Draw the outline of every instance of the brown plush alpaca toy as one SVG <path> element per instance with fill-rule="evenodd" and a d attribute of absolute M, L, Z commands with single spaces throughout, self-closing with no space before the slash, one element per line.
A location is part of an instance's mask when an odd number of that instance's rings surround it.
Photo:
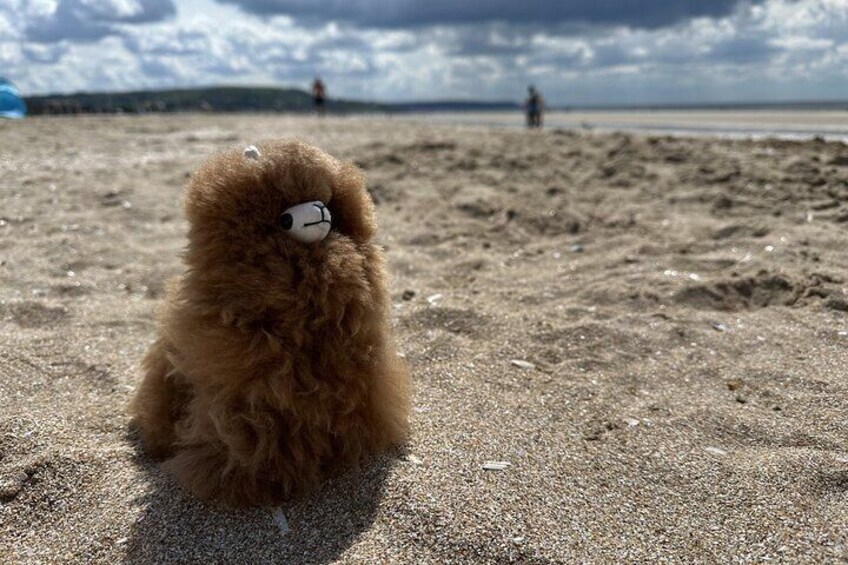
<path fill-rule="evenodd" d="M 160 313 L 159 336 L 143 361 L 144 377 L 131 408 L 144 445 L 182 485 L 202 498 L 217 499 L 236 506 L 274 504 L 306 491 L 330 473 L 347 466 L 356 466 L 365 456 L 404 442 L 408 432 L 409 380 L 406 365 L 396 356 L 390 333 L 386 274 L 381 250 L 372 242 L 376 228 L 373 206 L 359 170 L 299 141 L 273 141 L 243 150 L 230 150 L 209 160 L 191 177 L 183 205 L 190 225 L 184 275 L 173 283 Z"/>

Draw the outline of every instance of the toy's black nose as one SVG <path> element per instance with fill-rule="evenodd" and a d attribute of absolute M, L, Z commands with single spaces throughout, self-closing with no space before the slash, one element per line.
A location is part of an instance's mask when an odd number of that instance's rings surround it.
<path fill-rule="evenodd" d="M 281 216 L 280 221 L 281 227 L 286 230 L 290 230 L 293 224 L 293 219 L 291 213 L 285 213 Z"/>

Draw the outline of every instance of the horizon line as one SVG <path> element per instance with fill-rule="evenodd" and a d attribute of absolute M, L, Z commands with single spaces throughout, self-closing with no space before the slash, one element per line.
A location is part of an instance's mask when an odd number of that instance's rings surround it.
<path fill-rule="evenodd" d="M 815 106 L 820 108 L 843 106 L 848 110 L 848 99 L 820 98 L 811 98 L 787 99 L 752 99 L 731 101 L 723 100 L 634 102 L 635 103 L 618 102 L 596 103 L 581 102 L 569 103 L 552 103 L 548 105 L 549 110 L 584 110 L 693 109 L 754 108 L 759 107 L 766 108 Z M 62 98 L 85 95 L 120 95 L 164 92 L 173 91 L 192 91 L 222 89 L 295 91 L 311 96 L 307 90 L 294 86 L 272 85 L 244 85 L 217 84 L 211 85 L 177 86 L 120 90 L 82 90 L 66 92 L 54 92 L 46 94 L 25 94 L 24 99 Z M 393 107 L 424 105 L 438 105 L 521 106 L 523 100 L 500 99 L 438 98 L 388 101 L 374 99 L 344 98 L 328 98 L 329 101 Z"/>

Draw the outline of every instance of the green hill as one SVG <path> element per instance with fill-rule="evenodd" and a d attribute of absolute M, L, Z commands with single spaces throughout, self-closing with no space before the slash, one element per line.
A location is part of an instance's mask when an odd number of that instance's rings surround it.
<path fill-rule="evenodd" d="M 306 92 L 296 89 L 241 87 L 214 87 L 207 88 L 125 92 L 119 93 L 76 93 L 64 95 L 31 96 L 25 99 L 31 114 L 86 113 L 201 111 L 234 112 L 239 111 L 307 112 L 313 109 L 312 97 Z M 387 111 L 388 107 L 384 105 L 330 98 L 327 102 L 327 111 L 341 113 Z"/>

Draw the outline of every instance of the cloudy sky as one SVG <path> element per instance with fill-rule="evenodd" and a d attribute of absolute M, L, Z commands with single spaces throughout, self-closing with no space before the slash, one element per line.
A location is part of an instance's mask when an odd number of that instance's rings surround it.
<path fill-rule="evenodd" d="M 516 100 L 522 97 L 527 84 L 536 83 L 552 104 L 626 104 L 848 98 L 848 0 L 163 0 L 0 0 L 0 73 L 15 82 L 26 94 L 224 84 L 306 86 L 318 74 L 328 83 L 331 96 L 388 101 L 430 99 Z"/>

